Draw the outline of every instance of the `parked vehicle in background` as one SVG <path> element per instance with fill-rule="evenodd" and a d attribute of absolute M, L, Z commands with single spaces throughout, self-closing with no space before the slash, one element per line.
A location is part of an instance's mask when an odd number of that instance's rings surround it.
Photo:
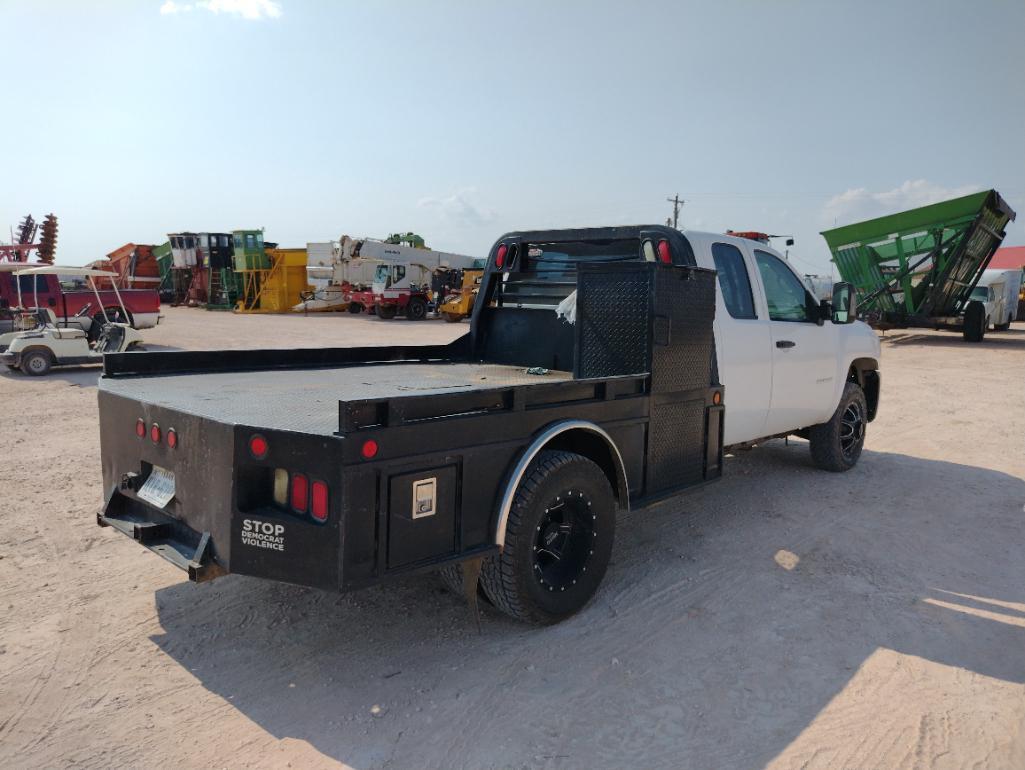
<path fill-rule="evenodd" d="M 581 609 L 595 593 L 609 564 L 619 508 L 640 507 L 721 477 L 724 448 L 796 433 L 809 439 L 813 464 L 833 472 L 855 467 L 880 399 L 879 339 L 856 315 L 852 285 L 837 284 L 832 303 L 816 301 L 792 267 L 768 245 L 726 235 L 684 232 L 653 225 L 507 233 L 492 246 L 468 332 L 449 344 L 300 350 L 165 352 L 108 356 L 99 389 L 103 483 L 108 496 L 98 520 L 157 553 L 200 582 L 231 572 L 340 591 L 373 585 L 397 576 L 441 569 L 446 581 L 473 601 L 481 590 L 499 610 L 525 622 L 553 623 Z"/>
<path fill-rule="evenodd" d="M 471 315 L 483 275 L 483 269 L 463 269 L 461 273 L 461 285 L 457 291 L 452 291 L 438 303 L 437 310 L 440 316 L 448 322 L 453 323 L 459 322 Z"/>
<path fill-rule="evenodd" d="M 390 262 L 377 265 L 372 288 L 376 312 L 379 318 L 386 320 L 392 319 L 397 315 L 403 315 L 409 320 L 424 320 L 428 314 L 432 296 L 431 291 L 432 269 L 426 265 L 415 263 Z"/>
<path fill-rule="evenodd" d="M 1022 287 L 1022 270 L 1010 270 L 986 269 L 983 273 L 976 287 L 972 292 L 971 299 L 983 302 L 986 307 L 987 324 L 992 325 L 993 331 L 1005 331 L 1016 318 L 1019 294 Z"/>
<path fill-rule="evenodd" d="M 113 289 L 98 290 L 98 298 L 90 289 L 74 280 L 76 268 L 71 268 L 58 274 L 51 273 L 15 276 L 16 272 L 41 266 L 23 263 L 0 263 L 0 333 L 9 332 L 15 329 L 15 316 L 19 309 L 41 307 L 51 309 L 59 326 L 76 326 L 88 332 L 94 321 L 102 326 L 105 310 L 110 320 L 125 323 L 136 329 L 153 328 L 160 320 L 160 300 L 157 288 L 121 289 L 120 300 Z M 62 286 L 61 275 L 69 276 L 72 280 Z"/>
<path fill-rule="evenodd" d="M 426 268 L 428 272 L 440 269 L 456 269 L 473 266 L 478 260 L 472 257 L 428 248 L 421 237 L 413 233 L 392 234 L 385 240 L 367 238 L 355 239 L 343 234 L 331 258 L 333 274 L 330 284 L 311 293 L 291 309 L 297 312 L 318 312 L 327 311 L 372 312 L 376 311 L 377 297 L 363 293 L 371 289 L 381 265 L 394 263 L 403 265 L 403 276 L 393 274 L 390 281 L 403 284 L 406 269 L 412 264 Z M 390 318 L 404 312 L 412 296 L 407 290 L 402 296 L 398 292 L 385 297 L 385 317 Z M 318 244 L 318 262 L 324 262 L 323 244 Z M 420 302 L 413 302 L 414 315 L 420 311 Z M 426 295 L 421 297 L 429 307 L 431 301 Z M 431 280 L 429 276 L 425 280 L 429 288 Z"/>
<path fill-rule="evenodd" d="M 987 328 L 986 309 L 982 301 L 969 297 L 1006 234 L 1006 227 L 1017 215 L 996 190 L 992 189 L 822 232 L 841 276 L 858 288 L 859 296 L 858 307 L 863 319 L 880 329 L 916 327 L 959 330 L 967 342 L 981 342 Z"/>
<path fill-rule="evenodd" d="M 37 307 L 33 312 L 38 322 L 31 330 L 0 335 L 0 363 L 12 370 L 35 376 L 45 375 L 55 366 L 102 363 L 104 354 L 124 352 L 138 348 L 142 341 L 141 335 L 127 323 L 115 323 L 105 310 L 101 308 L 102 323 L 92 322 L 93 326 L 86 330 L 71 325 L 59 326 L 53 311 L 47 307 Z M 44 266 L 20 270 L 14 276 L 74 275 L 87 280 L 101 309 L 100 293 L 96 286 L 96 279 L 107 280 L 117 276 L 115 272 L 83 268 Z M 127 316 L 127 311 L 114 284 L 121 317 Z"/>

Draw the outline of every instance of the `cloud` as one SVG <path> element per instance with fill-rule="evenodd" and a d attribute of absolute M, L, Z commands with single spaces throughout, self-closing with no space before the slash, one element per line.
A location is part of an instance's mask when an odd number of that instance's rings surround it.
<path fill-rule="evenodd" d="M 159 11 L 161 15 L 170 15 L 184 12 L 192 11 L 192 4 L 180 4 L 172 0 L 168 0 L 160 6 Z"/>
<path fill-rule="evenodd" d="M 495 217 L 494 211 L 476 202 L 476 189 L 471 187 L 459 190 L 446 197 L 428 197 L 420 199 L 417 203 L 417 207 L 438 212 L 443 219 L 454 221 L 462 224 L 475 225 L 483 224 L 492 221 Z"/>
<path fill-rule="evenodd" d="M 234 15 L 249 20 L 257 20 L 279 18 L 282 14 L 281 4 L 276 0 L 195 0 L 197 2 L 179 3 L 174 0 L 166 0 L 159 9 L 161 15 L 169 15 L 187 12 L 197 9 L 204 10 L 216 14 Z"/>
<path fill-rule="evenodd" d="M 969 185 L 953 188 L 948 188 L 920 179 L 907 181 L 892 190 L 873 192 L 865 188 L 852 188 L 828 200 L 822 209 L 822 222 L 826 227 L 839 226 L 899 212 L 966 195 L 981 189 L 978 185 Z"/>

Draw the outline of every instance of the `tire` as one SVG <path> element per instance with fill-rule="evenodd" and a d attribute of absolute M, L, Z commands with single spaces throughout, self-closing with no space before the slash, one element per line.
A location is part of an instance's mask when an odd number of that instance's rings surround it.
<path fill-rule="evenodd" d="M 993 327 L 993 331 L 1006 331 L 1010 328 L 1013 317 L 1009 315 L 1005 323 L 1000 324 Z"/>
<path fill-rule="evenodd" d="M 972 301 L 967 305 L 964 316 L 963 339 L 968 342 L 981 342 L 984 336 L 986 328 L 985 307 L 979 301 Z"/>
<path fill-rule="evenodd" d="M 552 624 L 573 615 L 587 604 L 598 589 L 610 560 L 614 536 L 617 505 L 608 479 L 597 465 L 581 455 L 563 451 L 543 450 L 532 462 L 516 492 L 507 524 L 504 547 L 499 554 L 484 561 L 481 574 L 481 585 L 492 604 L 507 615 L 524 622 L 536 624 Z"/>
<path fill-rule="evenodd" d="M 363 310 L 362 305 L 356 302 L 350 302 L 348 309 L 349 314 L 360 314 Z"/>
<path fill-rule="evenodd" d="M 29 351 L 22 356 L 20 366 L 22 371 L 32 376 L 44 376 L 50 372 L 53 362 L 52 355 L 47 351 L 38 349 Z"/>
<path fill-rule="evenodd" d="M 412 297 L 407 304 L 405 310 L 405 315 L 408 320 L 413 321 L 420 321 L 426 318 L 428 311 L 427 303 L 422 298 L 416 297 Z"/>
<path fill-rule="evenodd" d="M 834 472 L 842 472 L 852 469 L 857 463 L 864 445 L 868 411 L 865 396 L 860 386 L 849 381 L 845 386 L 839 405 L 830 420 L 825 423 L 811 427 L 808 432 L 812 458 L 815 465 L 821 469 Z"/>
<path fill-rule="evenodd" d="M 387 320 L 394 319 L 397 313 L 397 307 L 394 305 L 383 306 L 383 305 L 376 306 L 377 311 L 377 315 L 380 319 Z"/>

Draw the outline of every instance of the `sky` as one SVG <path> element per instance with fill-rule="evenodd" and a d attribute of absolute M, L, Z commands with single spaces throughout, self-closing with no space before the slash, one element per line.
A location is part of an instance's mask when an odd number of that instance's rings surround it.
<path fill-rule="evenodd" d="M 0 80 L 9 119 L 0 122 L 0 241 L 25 213 L 59 215 L 58 263 L 82 265 L 128 242 L 159 243 L 168 232 L 265 227 L 267 239 L 287 245 L 413 230 L 441 250 L 480 255 L 509 230 L 666 222 L 674 193 L 684 199 L 680 227 L 703 230 L 757 230 L 796 238 L 790 256 L 804 272 L 830 273 L 829 252 L 819 230 L 994 187 L 1022 215 L 1009 228 L 1005 245 L 1025 244 L 1025 3 L 1020 0 L 857 2 L 746 1 L 688 2 L 576 2 L 244 0 L 0 0 L 4 44 Z"/>

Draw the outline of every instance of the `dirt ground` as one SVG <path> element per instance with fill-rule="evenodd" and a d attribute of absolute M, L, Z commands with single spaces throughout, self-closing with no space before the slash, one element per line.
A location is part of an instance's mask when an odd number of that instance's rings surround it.
<path fill-rule="evenodd" d="M 466 608 L 431 575 L 344 596 L 234 576 L 196 587 L 171 565 L 94 520 L 101 501 L 94 369 L 63 370 L 41 380 L 4 372 L 0 382 L 0 768 L 368 768 L 898 768 L 1025 768 L 1025 323 L 974 346 L 949 333 L 889 333 L 884 344 L 882 406 L 857 469 L 838 476 L 813 469 L 804 441 L 777 441 L 728 459 L 724 480 L 693 494 L 621 517 L 612 566 L 595 601 L 568 622 L 546 629 L 524 627 L 490 611 L 479 635 Z M 467 327 L 340 316 L 282 318 L 165 308 L 166 321 L 145 336 L 155 348 L 276 347 L 444 341 Z"/>

